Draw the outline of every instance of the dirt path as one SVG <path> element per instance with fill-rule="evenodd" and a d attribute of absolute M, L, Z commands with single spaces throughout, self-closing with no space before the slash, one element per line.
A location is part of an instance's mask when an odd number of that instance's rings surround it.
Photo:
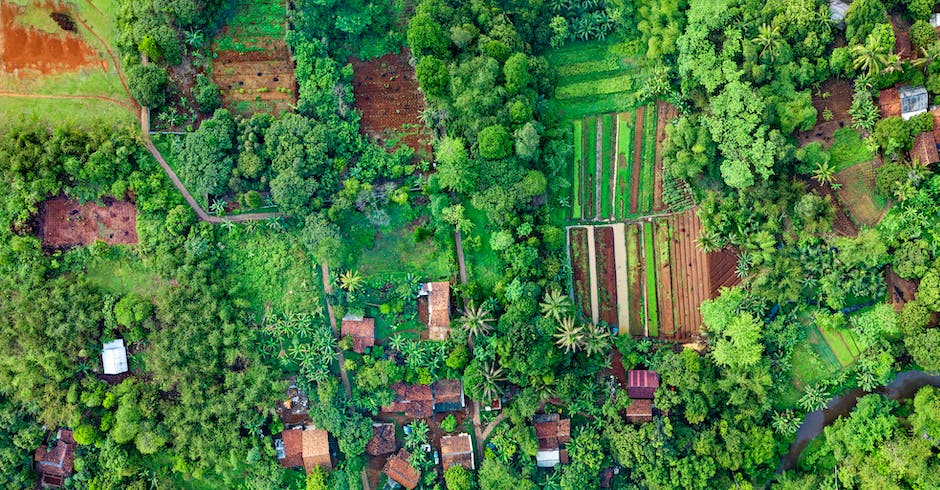
<path fill-rule="evenodd" d="M 598 279 L 597 274 L 596 246 L 593 226 L 587 226 L 587 230 L 589 267 L 590 289 L 590 293 L 592 316 L 592 323 L 596 324 L 599 319 Z"/>
<path fill-rule="evenodd" d="M 321 266 L 322 279 L 329 320 L 334 336 L 339 337 L 339 331 L 332 306 L 329 300 L 329 296 L 332 295 L 332 286 L 329 277 L 329 273 L 328 264 L 324 262 Z M 344 389 L 347 399 L 351 399 L 351 387 L 348 376 L 345 369 L 345 360 L 341 349 L 337 345 L 337 350 L 340 369 L 340 374 Z"/>
<path fill-rule="evenodd" d="M 595 158 L 595 170 L 596 174 L 595 183 L 595 207 L 594 212 L 595 214 L 594 219 L 600 219 L 602 207 L 602 191 L 603 165 L 603 117 L 598 117 L 596 121 L 596 128 L 595 143 L 596 147 Z"/>
<path fill-rule="evenodd" d="M 635 115 L 634 142 L 632 168 L 632 188 L 630 210 L 631 213 L 636 214 L 638 210 L 639 190 L 639 184 L 641 176 L 642 162 L 642 155 L 641 150 L 643 138 L 642 133 L 645 110 L 645 106 L 641 106 L 637 108 Z"/>
<path fill-rule="evenodd" d="M 485 429 L 482 433 L 482 437 L 477 438 L 480 440 L 479 444 L 482 445 L 482 441 L 489 437 L 489 436 L 496 426 L 505 419 L 507 415 L 505 411 L 503 411 L 489 423 Z"/>
<path fill-rule="evenodd" d="M 629 334 L 629 308 L 627 256 L 625 225 L 622 223 L 616 223 L 612 225 L 614 236 L 614 244 L 616 271 L 617 297 L 618 334 L 622 335 Z"/>
<path fill-rule="evenodd" d="M 455 240 L 456 254 L 457 256 L 459 272 L 461 283 L 467 283 L 468 279 L 466 270 L 464 253 L 462 245 L 462 237 L 461 233 L 458 229 L 454 234 Z"/>

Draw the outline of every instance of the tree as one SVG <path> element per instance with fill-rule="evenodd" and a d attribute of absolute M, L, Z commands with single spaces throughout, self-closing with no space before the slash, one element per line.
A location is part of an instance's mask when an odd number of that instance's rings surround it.
<path fill-rule="evenodd" d="M 323 263 L 330 263 L 338 267 L 339 258 L 342 254 L 342 241 L 340 237 L 340 232 L 337 226 L 316 213 L 307 217 L 301 235 L 301 241 L 307 251 L 316 262 Z"/>
<path fill-rule="evenodd" d="M 221 106 L 221 95 L 218 86 L 208 77 L 200 73 L 196 78 L 196 86 L 194 90 L 194 97 L 201 111 L 206 114 L 211 114 Z"/>
<path fill-rule="evenodd" d="M 749 313 L 745 312 L 734 316 L 729 324 L 720 326 L 706 324 L 714 340 L 711 354 L 717 364 L 734 369 L 745 368 L 755 365 L 760 360 L 763 349 L 761 330 L 762 324 Z"/>
<path fill-rule="evenodd" d="M 428 15 L 423 13 L 415 16 L 409 23 L 407 31 L 407 42 L 417 57 L 421 57 L 425 55 L 434 55 L 441 56 L 445 54 L 448 46 L 448 37 L 444 35 L 441 25 Z"/>
<path fill-rule="evenodd" d="M 132 97 L 142 105 L 154 109 L 161 107 L 165 103 L 166 97 L 166 86 L 168 82 L 167 74 L 165 69 L 155 64 L 149 64 L 145 65 L 137 65 L 130 68 L 127 72 L 128 84 Z"/>
<path fill-rule="evenodd" d="M 763 57 L 766 56 L 772 63 L 786 44 L 783 40 L 778 26 L 774 26 L 764 23 L 759 26 L 758 31 L 758 36 L 753 40 L 761 49 L 759 56 Z"/>
<path fill-rule="evenodd" d="M 506 128 L 498 124 L 484 128 L 480 133 L 478 139 L 478 150 L 481 157 L 489 159 L 499 159 L 508 157 L 512 151 L 512 139 Z"/>
<path fill-rule="evenodd" d="M 416 76 L 423 92 L 430 98 L 442 98 L 447 96 L 450 82 L 450 74 L 447 64 L 443 61 L 432 56 L 426 56 L 421 58 L 416 67 Z"/>
<path fill-rule="evenodd" d="M 567 353 L 571 353 L 577 351 L 581 346 L 584 339 L 584 329 L 582 325 L 576 323 L 572 317 L 566 317 L 561 319 L 558 323 L 555 335 L 556 345 L 561 348 Z"/>
<path fill-rule="evenodd" d="M 492 328 L 492 323 L 496 320 L 491 317 L 491 313 L 485 305 L 476 306 L 471 300 L 465 309 L 464 314 L 459 320 L 460 325 L 466 332 L 468 337 L 468 341 L 472 344 L 474 337 L 487 334 Z"/>
<path fill-rule="evenodd" d="M 563 316 L 570 311 L 572 305 L 569 297 L 558 288 L 552 288 L 547 291 L 540 305 L 542 314 L 552 318 L 556 321 L 561 321 Z"/>
<path fill-rule="evenodd" d="M 447 490 L 471 490 L 473 487 L 473 473 L 472 473 L 461 465 L 453 465 L 444 472 L 444 477 Z"/>
<path fill-rule="evenodd" d="M 531 74 L 528 64 L 528 58 L 525 53 L 519 52 L 510 56 L 506 61 L 503 67 L 503 72 L 505 79 L 505 85 L 508 95 L 513 96 L 527 89 L 532 81 Z"/>
<path fill-rule="evenodd" d="M 853 1 L 846 13 L 845 24 L 846 22 L 846 38 L 849 45 L 860 44 L 869 34 L 875 25 L 886 22 L 888 18 L 886 8 L 880 0 L 862 0 L 857 2 Z"/>

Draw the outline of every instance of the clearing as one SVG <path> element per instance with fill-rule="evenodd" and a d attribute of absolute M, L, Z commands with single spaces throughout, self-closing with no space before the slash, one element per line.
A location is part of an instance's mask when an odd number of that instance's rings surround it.
<path fill-rule="evenodd" d="M 871 227 L 877 224 L 887 211 L 887 202 L 876 192 L 876 182 L 877 170 L 880 165 L 880 158 L 851 166 L 835 174 L 836 181 L 842 186 L 837 192 L 839 199 L 846 207 L 852 220 L 858 225 Z"/>
<path fill-rule="evenodd" d="M 39 220 L 39 230 L 44 246 L 52 248 L 64 248 L 82 245 L 89 245 L 99 240 L 112 245 L 121 244 L 135 244 L 138 240 L 136 228 L 136 209 L 133 203 L 105 198 L 103 207 L 92 201 L 83 205 L 61 196 L 44 202 L 40 209 Z"/>
<path fill-rule="evenodd" d="M 426 157 L 431 156 L 430 136 L 418 117 L 427 106 L 419 89 L 414 70 L 408 63 L 410 53 L 404 50 L 402 53 L 390 54 L 368 61 L 350 59 L 353 66 L 353 91 L 357 108 L 361 111 L 360 127 L 362 132 L 375 140 L 382 141 L 388 149 L 395 148 L 400 141 Z"/>

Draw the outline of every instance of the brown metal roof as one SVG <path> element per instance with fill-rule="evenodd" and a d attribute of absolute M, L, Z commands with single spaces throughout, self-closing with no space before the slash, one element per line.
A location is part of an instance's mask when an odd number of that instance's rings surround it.
<path fill-rule="evenodd" d="M 375 342 L 375 318 L 363 318 L 359 319 L 353 318 L 343 318 L 341 324 L 341 336 L 351 336 L 353 343 L 353 351 L 361 354 L 365 353 L 365 348 L 374 346 Z"/>
<path fill-rule="evenodd" d="M 892 87 L 887 89 L 881 90 L 879 94 L 878 104 L 883 117 L 901 117 L 901 103 L 899 94 L 897 89 Z"/>
<path fill-rule="evenodd" d="M 460 379 L 442 379 L 434 382 L 431 386 L 431 390 L 433 397 L 435 411 L 440 412 L 459 410 L 465 406 L 464 391 L 463 393 L 462 382 Z"/>
<path fill-rule="evenodd" d="M 72 431 L 67 429 L 60 429 L 57 434 L 57 440 L 53 448 L 42 444 L 34 453 L 35 470 L 40 474 L 40 483 L 45 486 L 60 486 L 66 477 L 72 473 L 74 464 L 74 452 L 76 445 Z"/>
<path fill-rule="evenodd" d="M 456 465 L 462 466 L 469 470 L 475 470 L 472 444 L 470 436 L 466 433 L 444 436 L 441 439 L 441 456 L 443 469 L 446 471 L 449 467 Z"/>
<path fill-rule="evenodd" d="M 564 444 L 570 442 L 570 419 L 562 420 L 551 420 L 543 422 L 538 422 L 533 425 L 539 445 L 539 450 L 554 450 L 558 449 Z"/>
<path fill-rule="evenodd" d="M 329 450 L 329 438 L 326 430 L 314 429 L 303 430 L 302 445 L 302 457 L 305 470 L 309 473 L 314 467 L 319 466 L 327 471 L 332 470 L 332 462 Z"/>
<path fill-rule="evenodd" d="M 390 386 L 396 394 L 395 400 L 390 405 L 381 408 L 383 412 L 391 412 L 396 413 L 403 412 L 407 415 L 413 418 L 425 418 L 433 416 L 434 412 L 433 407 L 434 406 L 432 393 L 429 385 L 407 385 L 403 383 L 396 383 Z"/>
<path fill-rule="evenodd" d="M 397 482 L 407 489 L 412 490 L 417 487 L 420 480 L 420 472 L 412 467 L 408 462 L 410 455 L 405 449 L 401 449 L 397 454 L 389 458 L 384 466 L 383 470 L 389 478 Z"/>
<path fill-rule="evenodd" d="M 397 448 L 395 437 L 395 425 L 391 423 L 373 423 L 373 436 L 368 443 L 366 449 L 369 454 L 375 456 L 394 452 Z"/>
<path fill-rule="evenodd" d="M 938 154 L 936 138 L 932 132 L 925 132 L 916 136 L 910 154 L 912 160 L 916 160 L 923 165 L 928 165 L 940 162 L 940 154 Z"/>

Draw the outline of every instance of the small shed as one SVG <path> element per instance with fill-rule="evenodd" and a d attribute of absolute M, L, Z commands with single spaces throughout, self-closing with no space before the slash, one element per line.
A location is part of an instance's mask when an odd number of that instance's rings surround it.
<path fill-rule="evenodd" d="M 396 455 L 392 456 L 387 460 L 383 470 L 387 477 L 409 490 L 413 490 L 420 482 L 421 472 L 412 467 L 409 461 L 411 456 L 409 452 L 402 448 Z"/>
<path fill-rule="evenodd" d="M 924 86 L 916 87 L 903 86 L 898 89 L 898 93 L 900 101 L 901 115 L 902 119 L 907 120 L 917 115 L 927 112 L 928 106 L 928 94 Z"/>
<path fill-rule="evenodd" d="M 443 469 L 445 471 L 452 466 L 459 465 L 469 470 L 475 470 L 475 462 L 471 438 L 468 432 L 456 435 L 449 435 L 441 437 L 441 456 Z"/>
<path fill-rule="evenodd" d="M 439 413 L 462 410 L 466 405 L 465 396 L 461 379 L 442 379 L 434 382 L 431 386 L 434 404 L 434 412 Z"/>
<path fill-rule="evenodd" d="M 648 399 L 632 399 L 631 404 L 626 410 L 626 417 L 628 421 L 639 423 L 648 422 L 652 421 L 653 410 L 652 400 Z"/>
<path fill-rule="evenodd" d="M 364 318 L 360 316 L 347 315 L 342 319 L 341 326 L 341 335 L 351 337 L 353 344 L 352 348 L 354 352 L 361 354 L 365 353 L 366 348 L 373 347 L 375 343 L 375 322 L 374 318 Z"/>
<path fill-rule="evenodd" d="M 108 375 L 115 375 L 124 373 L 128 371 L 128 366 L 126 349 L 122 339 L 117 339 L 103 344 L 102 358 L 103 368 L 103 374 Z"/>
<path fill-rule="evenodd" d="M 367 444 L 366 449 L 367 453 L 374 456 L 393 453 L 397 448 L 395 436 L 395 425 L 391 423 L 373 423 L 373 436 Z"/>
<path fill-rule="evenodd" d="M 72 474 L 74 463 L 74 452 L 77 445 L 73 437 L 73 431 L 66 429 L 59 429 L 56 436 L 55 445 L 41 445 L 34 453 L 34 467 L 39 476 L 39 485 L 43 488 L 58 488 L 62 486 L 66 478 Z"/>
<path fill-rule="evenodd" d="M 841 29 L 844 29 L 845 25 L 845 17 L 850 6 L 848 2 L 840 0 L 829 0 L 830 15 L 830 19 L 835 25 Z"/>
<path fill-rule="evenodd" d="M 925 132 L 916 136 L 910 154 L 912 160 L 915 160 L 922 165 L 931 165 L 940 162 L 940 154 L 938 154 L 937 143 L 933 132 Z"/>
<path fill-rule="evenodd" d="M 442 341 L 447 339 L 450 331 L 450 317 L 451 313 L 450 296 L 450 286 L 449 282 L 430 282 L 421 284 L 418 296 L 427 298 L 428 306 L 428 316 L 429 338 L 431 340 Z"/>
<path fill-rule="evenodd" d="M 537 416 L 532 420 L 538 442 L 538 451 L 536 455 L 537 466 L 541 467 L 550 468 L 558 464 L 568 462 L 568 457 L 565 446 L 570 440 L 570 420 L 566 419 L 562 420 L 558 414 L 547 414 Z"/>
<path fill-rule="evenodd" d="M 655 371 L 645 370 L 630 370 L 628 373 L 628 381 L 627 388 L 628 396 L 632 399 L 653 399 L 655 390 L 659 387 L 659 379 L 658 375 Z"/>

